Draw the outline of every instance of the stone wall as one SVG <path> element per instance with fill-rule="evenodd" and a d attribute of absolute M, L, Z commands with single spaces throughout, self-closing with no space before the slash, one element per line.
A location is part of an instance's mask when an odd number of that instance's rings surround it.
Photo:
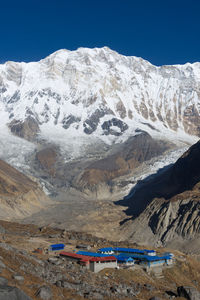
<path fill-rule="evenodd" d="M 112 261 L 114 262 L 90 262 L 90 270 L 96 273 L 106 268 L 117 268 L 117 261 Z"/>

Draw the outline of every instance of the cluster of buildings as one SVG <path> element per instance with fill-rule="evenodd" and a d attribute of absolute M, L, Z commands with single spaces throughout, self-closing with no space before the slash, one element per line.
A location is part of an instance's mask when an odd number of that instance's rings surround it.
<path fill-rule="evenodd" d="M 71 261 L 75 261 L 81 265 L 94 272 L 98 272 L 106 268 L 133 268 L 137 264 L 148 269 L 152 268 L 156 266 L 169 266 L 173 264 L 173 257 L 174 257 L 172 253 L 166 253 L 162 255 L 157 255 L 155 250 L 151 250 L 143 249 L 145 250 L 129 248 L 113 247 L 100 248 L 97 252 L 85 251 L 69 252 L 63 251 L 65 246 L 64 244 L 56 244 L 49 247 L 49 251 L 53 251 L 57 250 L 61 251 L 60 256 L 66 259 Z"/>

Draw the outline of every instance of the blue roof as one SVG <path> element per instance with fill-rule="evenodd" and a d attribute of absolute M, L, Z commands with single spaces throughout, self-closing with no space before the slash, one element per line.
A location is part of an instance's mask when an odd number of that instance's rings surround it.
<path fill-rule="evenodd" d="M 145 252 L 145 250 L 137 249 L 129 248 L 125 248 L 117 247 L 112 249 L 114 249 L 114 251 L 122 252 L 133 253 L 139 253 L 144 254 Z"/>
<path fill-rule="evenodd" d="M 63 244 L 53 244 L 49 246 L 53 248 L 61 247 L 65 247 L 65 245 Z"/>
<path fill-rule="evenodd" d="M 148 261 L 152 261 L 163 260 L 167 260 L 172 258 L 172 257 L 168 255 L 162 256 L 151 256 L 147 255 L 146 257 L 145 255 L 145 259 Z"/>
<path fill-rule="evenodd" d="M 152 256 L 146 255 L 142 253 L 144 255 L 141 255 L 141 251 L 144 251 L 142 250 L 137 253 L 135 252 L 134 251 L 139 249 L 128 249 L 133 251 L 135 253 L 122 253 L 118 255 L 114 255 L 117 259 L 118 260 L 124 261 L 136 259 L 146 261 L 150 261 L 167 260 L 172 258 L 173 257 L 169 254 L 161 256 Z M 98 253 L 86 251 L 78 251 L 77 254 L 82 255 L 94 257 L 106 257 L 110 256 L 110 255 Z M 127 248 L 114 248 L 116 249 L 126 249 L 127 251 Z M 121 250 L 117 250 L 119 251 Z"/>
<path fill-rule="evenodd" d="M 128 257 L 139 259 L 141 259 L 147 255 L 141 254 L 140 253 L 138 254 L 134 253 L 136 254 L 132 253 L 120 253 L 119 256 L 122 257 L 126 257 L 130 258 Z M 118 255 L 114 255 L 115 257 Z"/>
<path fill-rule="evenodd" d="M 165 260 L 173 258 L 170 255 L 158 256 L 141 255 L 139 254 L 121 254 L 121 256 L 126 257 L 131 257 L 135 259 L 137 259 L 143 261 L 150 261 L 148 262 L 152 261 Z"/>
<path fill-rule="evenodd" d="M 153 250 L 144 249 L 144 252 L 149 253 L 157 253 L 155 252 L 157 251 Z"/>
<path fill-rule="evenodd" d="M 102 248 L 98 249 L 98 251 L 103 252 L 114 251 L 114 248 L 112 247 L 104 247 L 106 248 Z"/>
<path fill-rule="evenodd" d="M 134 259 L 131 257 L 127 257 L 119 255 L 115 255 L 117 256 L 113 255 L 116 257 L 117 261 L 121 261 L 124 262 L 122 261 L 126 262 L 128 262 L 126 261 L 131 262 L 129 261 L 134 262 Z"/>
<path fill-rule="evenodd" d="M 94 257 L 107 257 L 111 255 L 109 255 L 98 253 L 92 252 L 82 251 L 78 251 L 77 254 L 82 255 Z"/>
<path fill-rule="evenodd" d="M 64 244 L 52 244 L 54 245 L 50 245 L 49 248 L 51 251 L 55 250 L 53 251 L 58 250 L 62 250 L 66 247 L 65 246 Z"/>
<path fill-rule="evenodd" d="M 172 257 L 168 255 L 162 256 L 148 256 L 147 254 L 147 260 L 150 261 L 163 260 L 167 260 L 172 258 Z"/>
<path fill-rule="evenodd" d="M 130 248 L 114 247 L 104 247 L 106 248 L 101 248 L 97 250 L 101 252 L 106 252 L 110 251 L 119 252 L 134 253 L 142 254 L 149 253 L 156 253 L 156 251 L 155 250 L 141 249 Z"/>

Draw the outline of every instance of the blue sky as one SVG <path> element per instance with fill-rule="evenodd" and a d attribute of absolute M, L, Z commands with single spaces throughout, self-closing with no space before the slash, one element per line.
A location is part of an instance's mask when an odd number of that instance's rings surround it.
<path fill-rule="evenodd" d="M 19 61 L 36 61 L 41 59 L 53 52 L 63 48 L 71 50 L 75 50 L 79 47 L 98 47 L 107 46 L 121 54 L 139 56 L 148 60 L 155 65 L 172 64 L 200 61 L 200 0 L 159 0 L 136 0 L 61 0 L 1 0 L 0 5 L 0 63 L 10 60 Z"/>

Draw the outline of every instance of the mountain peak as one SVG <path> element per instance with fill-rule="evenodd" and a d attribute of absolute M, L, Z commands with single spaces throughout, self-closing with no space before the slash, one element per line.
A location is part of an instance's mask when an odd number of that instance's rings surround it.
<path fill-rule="evenodd" d="M 22 122 L 21 128 L 25 128 L 29 117 L 38 124 L 40 134 L 37 135 L 57 143 L 57 136 L 68 138 L 74 137 L 86 139 L 91 138 L 99 139 L 108 144 L 126 140 L 131 136 L 136 134 L 136 128 L 143 130 L 158 138 L 162 138 L 188 140 L 188 135 L 200 136 L 200 112 L 199 101 L 200 77 L 199 64 L 180 66 L 170 66 L 156 67 L 141 58 L 135 57 L 128 57 L 121 55 L 107 47 L 90 49 L 86 48 L 80 48 L 74 51 L 64 49 L 58 50 L 39 62 L 18 64 L 13 62 L 8 62 L 0 68 L 0 101 L 4 109 L 0 111 L 0 118 L 9 120 L 9 124 L 16 124 L 20 126 L 18 121 Z"/>

